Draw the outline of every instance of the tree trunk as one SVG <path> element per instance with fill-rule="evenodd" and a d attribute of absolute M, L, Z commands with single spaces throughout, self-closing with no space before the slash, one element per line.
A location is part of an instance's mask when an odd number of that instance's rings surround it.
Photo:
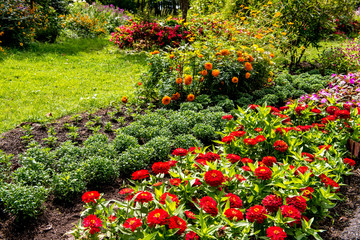
<path fill-rule="evenodd" d="M 182 13 L 182 17 L 186 23 L 186 21 L 187 13 L 190 5 L 189 2 L 189 0 L 180 0 L 180 6 Z"/>

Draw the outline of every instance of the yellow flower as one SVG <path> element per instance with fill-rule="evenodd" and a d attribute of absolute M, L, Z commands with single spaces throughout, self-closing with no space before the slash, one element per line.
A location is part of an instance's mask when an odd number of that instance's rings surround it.
<path fill-rule="evenodd" d="M 293 25 L 295 23 L 290 22 L 286 23 L 289 25 Z"/>
<path fill-rule="evenodd" d="M 280 12 L 276 12 L 274 16 L 274 17 L 278 17 L 282 15 L 281 14 Z"/>
<path fill-rule="evenodd" d="M 271 5 L 273 3 L 270 1 L 266 4 Z"/>
<path fill-rule="evenodd" d="M 272 78 L 273 76 L 273 72 L 271 71 L 270 70 L 269 74 Z"/>
<path fill-rule="evenodd" d="M 265 51 L 263 50 L 265 49 L 261 48 L 256 49 L 259 51 L 257 52 L 263 53 Z"/>
<path fill-rule="evenodd" d="M 240 18 L 243 22 L 246 18 L 247 17 L 240 17 Z"/>
<path fill-rule="evenodd" d="M 23 43 L 20 43 L 20 46 L 23 46 Z"/>

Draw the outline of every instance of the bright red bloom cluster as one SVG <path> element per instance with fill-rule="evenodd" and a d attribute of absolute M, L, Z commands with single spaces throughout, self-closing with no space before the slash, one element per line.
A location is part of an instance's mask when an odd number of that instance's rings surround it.
<path fill-rule="evenodd" d="M 289 147 L 287 143 L 282 140 L 277 140 L 276 142 L 275 140 L 274 146 L 275 150 L 282 152 L 285 152 L 288 148 Z"/>
<path fill-rule="evenodd" d="M 199 204 L 202 209 L 207 213 L 214 217 L 218 214 L 217 204 L 215 200 L 212 198 L 208 196 L 206 196 L 201 199 L 200 200 Z"/>
<path fill-rule="evenodd" d="M 142 204 L 145 203 L 152 201 L 154 199 L 152 194 L 150 192 L 144 191 L 139 191 L 138 194 L 135 199 L 135 202 L 138 202 Z"/>
<path fill-rule="evenodd" d="M 283 205 L 283 202 L 282 198 L 276 195 L 268 195 L 262 200 L 262 204 L 263 204 L 267 211 L 272 212 L 277 212 L 279 208 Z"/>
<path fill-rule="evenodd" d="M 263 157 L 262 161 L 266 166 L 270 167 L 274 166 L 272 165 L 277 162 L 276 158 L 272 156 L 267 156 Z"/>
<path fill-rule="evenodd" d="M 315 160 L 315 156 L 309 153 L 303 152 L 302 154 L 301 152 L 301 156 L 305 159 L 304 160 L 308 162 L 313 162 Z"/>
<path fill-rule="evenodd" d="M 290 225 L 293 225 L 294 223 L 299 224 L 301 221 L 301 214 L 299 210 L 293 206 L 284 205 L 280 208 L 281 210 L 281 215 L 282 213 L 283 217 L 287 217 L 295 219 L 295 221 L 291 222 Z"/>
<path fill-rule="evenodd" d="M 174 150 L 172 154 L 175 156 L 186 156 L 188 154 L 188 150 L 182 148 L 178 148 Z"/>
<path fill-rule="evenodd" d="M 352 159 L 348 158 L 344 158 L 343 161 L 345 164 L 349 164 L 351 166 L 355 166 L 356 164 L 356 162 Z"/>
<path fill-rule="evenodd" d="M 245 164 L 249 163 L 253 163 L 253 160 L 249 158 L 243 158 L 242 157 L 241 162 Z"/>
<path fill-rule="evenodd" d="M 224 182 L 224 176 L 222 172 L 217 170 L 211 170 L 206 172 L 204 178 L 206 183 L 211 186 L 214 187 L 216 187 L 220 185 Z"/>
<path fill-rule="evenodd" d="M 185 240 L 199 240 L 199 236 L 193 231 L 191 231 L 187 233 L 185 237 Z"/>
<path fill-rule="evenodd" d="M 152 166 L 152 172 L 157 175 L 158 174 L 168 174 L 170 169 L 170 166 L 168 162 L 155 162 Z"/>
<path fill-rule="evenodd" d="M 172 216 L 169 220 L 169 228 L 172 229 L 179 229 L 179 232 L 178 230 L 177 234 L 181 234 L 184 233 L 187 228 L 187 224 L 186 221 L 181 218 L 177 216 Z"/>
<path fill-rule="evenodd" d="M 258 142 L 262 142 L 266 141 L 266 138 L 262 135 L 257 135 L 259 136 L 255 137 L 255 140 Z"/>
<path fill-rule="evenodd" d="M 226 158 L 233 164 L 234 164 L 242 159 L 241 158 L 241 157 L 235 154 L 227 154 Z"/>
<path fill-rule="evenodd" d="M 287 235 L 281 227 L 273 226 L 274 227 L 269 227 L 266 232 L 267 233 L 267 237 L 271 238 L 269 239 L 272 240 L 284 240 L 287 236 Z"/>
<path fill-rule="evenodd" d="M 338 107 L 334 106 L 330 106 L 326 108 L 326 112 L 331 115 L 334 115 L 335 113 L 335 111 L 340 110 Z"/>
<path fill-rule="evenodd" d="M 166 199 L 168 195 L 174 203 L 175 201 L 178 205 L 179 204 L 179 200 L 177 196 L 173 194 L 167 192 L 167 193 L 162 194 L 160 197 L 159 203 L 164 204 L 166 203 Z"/>
<path fill-rule="evenodd" d="M 94 204 L 96 199 L 99 199 L 100 195 L 99 192 L 95 191 L 91 191 L 84 193 L 82 196 L 82 201 L 86 203 L 93 202 Z"/>
<path fill-rule="evenodd" d="M 303 191 L 302 192 L 301 194 L 306 197 L 308 198 L 312 198 L 311 194 L 312 196 L 312 194 L 315 190 L 311 187 L 307 187 L 299 190 Z"/>
<path fill-rule="evenodd" d="M 224 214 L 228 219 L 232 221 L 237 221 L 235 222 L 242 220 L 243 220 L 243 213 L 239 210 L 234 208 L 231 208 L 227 209 L 224 213 Z"/>
<path fill-rule="evenodd" d="M 239 138 L 245 135 L 247 133 L 244 131 L 233 131 L 235 132 L 231 132 L 229 135 L 229 136 L 233 136 L 234 137 Z"/>
<path fill-rule="evenodd" d="M 178 178 L 173 178 L 169 180 L 171 185 L 175 186 L 179 186 L 182 180 Z"/>
<path fill-rule="evenodd" d="M 336 110 L 334 114 L 335 116 L 336 117 L 342 119 L 349 119 L 350 117 L 350 112 L 347 110 Z"/>
<path fill-rule="evenodd" d="M 119 194 L 124 195 L 128 195 L 133 193 L 135 191 L 133 189 L 129 188 L 125 188 L 121 190 L 120 189 Z"/>
<path fill-rule="evenodd" d="M 256 205 L 252 207 L 251 207 L 247 210 L 246 217 L 250 223 L 255 221 L 258 223 L 263 223 L 266 218 L 268 218 L 264 215 L 267 214 L 266 208 L 261 205 Z"/>
<path fill-rule="evenodd" d="M 230 206 L 232 208 L 241 208 L 243 205 L 242 201 L 240 197 L 232 193 L 229 193 L 224 196 L 229 198 Z"/>
<path fill-rule="evenodd" d="M 221 141 L 227 144 L 229 144 L 233 141 L 235 141 L 235 137 L 231 136 L 226 136 L 224 137 L 223 137 Z"/>
<path fill-rule="evenodd" d="M 301 196 L 293 196 L 295 197 L 290 197 L 286 198 L 286 202 L 289 206 L 293 206 L 301 212 L 305 212 L 306 208 L 307 208 L 307 204 L 305 199 Z"/>
<path fill-rule="evenodd" d="M 256 139 L 248 138 L 244 139 L 243 141 L 246 145 L 253 146 L 257 144 L 258 143 Z"/>
<path fill-rule="evenodd" d="M 141 180 L 149 177 L 149 173 L 148 170 L 141 170 L 134 172 L 132 175 L 132 179 L 135 180 Z"/>
<path fill-rule="evenodd" d="M 298 106 L 295 108 L 295 112 L 299 115 L 302 115 L 302 110 L 303 112 L 306 108 L 302 106 Z"/>
<path fill-rule="evenodd" d="M 241 182 L 243 181 L 247 181 L 245 180 L 247 179 L 242 176 L 238 174 L 235 174 L 236 179 Z"/>
<path fill-rule="evenodd" d="M 135 217 L 127 219 L 123 225 L 124 228 L 130 228 L 133 233 L 137 228 L 141 227 L 142 223 L 141 219 L 139 219 Z"/>
<path fill-rule="evenodd" d="M 224 119 L 228 120 L 228 121 L 233 119 L 233 116 L 231 115 L 225 115 L 221 118 Z"/>
<path fill-rule="evenodd" d="M 322 174 L 318 177 L 321 179 L 321 183 L 322 181 L 325 185 L 325 187 L 331 186 L 332 187 L 336 189 L 335 192 L 338 192 L 339 191 L 339 187 L 340 187 L 338 183 L 335 182 L 335 181 L 323 174 Z"/>
<path fill-rule="evenodd" d="M 255 175 L 258 179 L 267 180 L 271 179 L 272 173 L 271 169 L 267 167 L 260 167 L 256 168 L 254 173 Z"/>
<path fill-rule="evenodd" d="M 314 109 L 309 110 L 314 113 L 318 114 L 322 113 L 320 112 L 322 111 L 316 108 L 312 108 Z"/>
<path fill-rule="evenodd" d="M 165 210 L 161 209 L 156 209 L 150 212 L 149 213 L 147 217 L 147 223 L 150 227 L 154 227 L 157 225 L 164 225 L 168 224 L 169 219 L 169 215 Z"/>
<path fill-rule="evenodd" d="M 189 211 L 185 211 L 185 215 L 189 218 L 192 219 L 196 219 L 195 214 L 193 212 Z"/>
<path fill-rule="evenodd" d="M 98 232 L 100 232 L 100 227 L 104 226 L 103 225 L 101 219 L 96 216 L 97 215 L 90 214 L 83 220 L 83 224 L 85 228 L 89 228 L 90 230 L 90 234 L 94 234 Z"/>

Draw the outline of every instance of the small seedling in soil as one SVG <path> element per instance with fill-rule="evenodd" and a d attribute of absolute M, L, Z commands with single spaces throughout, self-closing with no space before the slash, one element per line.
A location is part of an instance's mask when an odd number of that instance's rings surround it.
<path fill-rule="evenodd" d="M 90 110 L 88 111 L 89 115 L 88 117 L 90 120 L 94 118 L 96 116 L 94 115 L 96 112 L 96 110 Z"/>
<path fill-rule="evenodd" d="M 79 133 L 75 131 L 76 132 L 69 132 L 67 135 L 67 136 L 70 140 L 75 141 L 78 139 L 79 135 Z"/>
<path fill-rule="evenodd" d="M 92 126 L 94 127 L 89 127 L 89 131 L 90 130 L 95 134 L 96 134 L 100 131 L 102 127 L 100 126 Z"/>
<path fill-rule="evenodd" d="M 87 127 L 90 131 L 90 127 L 91 129 L 95 124 L 96 123 L 90 120 L 87 122 L 86 121 L 85 127 Z"/>
<path fill-rule="evenodd" d="M 70 120 L 76 122 L 74 123 L 79 123 L 82 119 L 82 117 L 81 116 L 77 114 L 77 115 L 72 116 L 70 119 Z"/>
<path fill-rule="evenodd" d="M 33 127 L 29 124 L 22 126 L 22 130 L 24 131 L 24 136 L 20 137 L 23 141 L 23 142 L 27 144 L 30 143 L 30 142 L 33 137 L 32 133 Z"/>
<path fill-rule="evenodd" d="M 124 117 L 120 117 L 115 120 L 121 125 L 124 125 L 125 123 L 125 118 Z"/>
<path fill-rule="evenodd" d="M 41 140 L 45 141 L 43 142 L 50 147 L 55 147 L 57 144 L 58 137 L 57 139 L 56 135 L 57 133 L 56 132 L 54 128 L 55 127 L 50 127 L 48 131 L 48 137 Z"/>
<path fill-rule="evenodd" d="M 115 114 L 116 116 L 117 112 L 108 112 L 107 114 L 109 115 L 111 120 L 116 120 Z"/>
<path fill-rule="evenodd" d="M 112 132 L 113 130 L 112 131 L 112 126 L 111 122 L 106 122 L 104 126 L 104 130 L 107 132 Z"/>
<path fill-rule="evenodd" d="M 101 116 L 94 116 L 93 120 L 95 123 L 95 125 L 101 125 Z"/>

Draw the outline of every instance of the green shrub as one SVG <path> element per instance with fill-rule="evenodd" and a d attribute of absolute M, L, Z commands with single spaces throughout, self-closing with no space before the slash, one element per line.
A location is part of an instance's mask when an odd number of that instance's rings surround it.
<path fill-rule="evenodd" d="M 9 179 L 11 172 L 11 163 L 12 155 L 7 155 L 0 150 L 0 185 L 1 185 L 3 181 L 7 181 Z"/>
<path fill-rule="evenodd" d="M 70 202 L 72 200 L 82 192 L 86 187 L 86 183 L 84 179 L 84 175 L 82 171 L 71 171 L 67 172 L 59 173 L 53 176 L 52 187 L 52 191 L 56 199 L 66 202 Z"/>
<path fill-rule="evenodd" d="M 135 137 L 119 132 L 115 138 L 112 142 L 114 148 L 117 152 L 119 154 L 127 150 L 129 147 L 134 146 L 138 146 L 138 141 Z"/>
<path fill-rule="evenodd" d="M 200 103 L 190 102 L 184 102 L 180 104 L 180 111 L 185 111 L 189 110 L 197 112 L 202 109 L 203 109 L 203 107 Z"/>
<path fill-rule="evenodd" d="M 152 156 L 155 152 L 153 150 L 147 147 L 143 146 L 140 146 L 136 147 L 131 147 L 126 151 L 121 154 L 117 161 L 118 168 L 121 173 L 127 175 L 131 172 L 147 167 L 151 160 Z"/>
<path fill-rule="evenodd" d="M 111 144 L 109 144 L 109 140 L 107 136 L 103 134 L 95 134 L 91 136 L 84 142 L 84 156 L 89 157 L 94 156 L 98 156 L 110 158 L 114 158 L 117 154 L 115 150 L 113 148 Z"/>
<path fill-rule="evenodd" d="M 48 148 L 43 148 L 39 145 L 35 145 L 35 146 L 28 149 L 24 154 L 19 156 L 19 163 L 24 166 L 26 166 L 30 165 L 34 162 L 36 162 L 40 163 L 44 165 L 44 168 L 51 168 L 53 161 L 51 154 L 49 154 L 50 149 Z"/>
<path fill-rule="evenodd" d="M 77 169 L 80 163 L 85 157 L 83 148 L 76 146 L 70 141 L 65 141 L 67 142 L 62 143 L 62 145 L 51 153 L 53 157 L 54 161 L 53 162 L 53 169 L 58 172 L 69 172 Z"/>
<path fill-rule="evenodd" d="M 48 190 L 42 186 L 28 186 L 17 184 L 6 183 L 0 187 L 0 198 L 4 206 L 5 211 L 15 215 L 18 219 L 34 218 L 39 215 L 42 211 L 44 206 L 43 205 L 47 198 Z"/>
<path fill-rule="evenodd" d="M 215 140 L 216 136 L 215 129 L 213 126 L 207 124 L 201 123 L 199 123 L 195 125 L 192 130 L 192 133 L 194 136 L 202 141 L 209 142 L 207 141 Z"/>
<path fill-rule="evenodd" d="M 159 136 L 152 139 L 147 143 L 143 146 L 146 148 L 151 149 L 153 150 L 153 154 L 150 159 L 151 162 L 158 161 L 165 161 L 167 160 L 170 153 L 171 147 L 171 142 L 169 138 L 164 136 Z"/>
<path fill-rule="evenodd" d="M 173 147 L 176 148 L 180 148 L 189 149 L 190 147 L 199 146 L 201 147 L 202 145 L 202 143 L 196 138 L 192 135 L 190 134 L 183 134 L 175 136 L 173 143 Z"/>
<path fill-rule="evenodd" d="M 141 123 L 142 125 L 146 127 L 153 126 L 159 126 L 161 127 L 165 125 L 168 121 L 166 117 L 157 112 L 153 112 L 155 113 L 151 113 L 144 115 L 143 115 L 138 119 Z"/>
<path fill-rule="evenodd" d="M 18 168 L 14 171 L 12 176 L 13 180 L 15 183 L 19 183 L 27 185 L 38 186 L 44 186 L 49 187 L 51 184 L 53 170 L 48 168 L 45 168 L 43 164 L 35 161 L 31 164 Z"/>
<path fill-rule="evenodd" d="M 102 184 L 110 183 L 114 180 L 119 176 L 119 170 L 113 159 L 97 156 L 93 156 L 84 161 L 81 165 L 81 169 L 83 172 L 85 181 L 90 185 L 93 185 L 98 186 Z"/>

